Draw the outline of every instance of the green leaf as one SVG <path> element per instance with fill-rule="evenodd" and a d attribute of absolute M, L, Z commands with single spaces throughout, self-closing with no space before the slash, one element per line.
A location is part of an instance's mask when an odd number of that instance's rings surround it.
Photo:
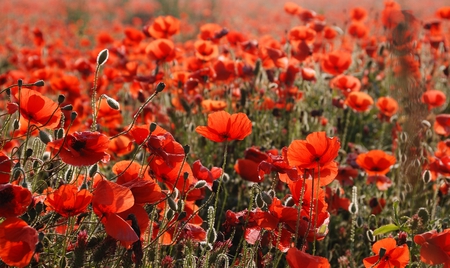
<path fill-rule="evenodd" d="M 383 226 L 382 226 L 374 230 L 373 234 L 374 236 L 387 233 L 394 231 L 399 230 L 399 227 L 397 225 L 393 224 L 388 224 Z"/>

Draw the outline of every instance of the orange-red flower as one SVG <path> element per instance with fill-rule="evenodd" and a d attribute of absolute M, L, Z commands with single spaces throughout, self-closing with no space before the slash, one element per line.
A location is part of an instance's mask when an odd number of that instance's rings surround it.
<path fill-rule="evenodd" d="M 47 146 L 54 153 L 58 153 L 63 162 L 74 166 L 88 166 L 96 163 L 101 160 L 105 161 L 109 161 L 109 154 L 106 153 L 109 145 L 109 140 L 107 136 L 98 132 L 92 132 L 86 131 L 84 132 L 76 132 L 72 134 L 68 134 L 66 137 L 48 143 Z"/>
<path fill-rule="evenodd" d="M 64 217 L 68 217 L 76 215 L 85 212 L 92 199 L 92 194 L 86 189 L 79 190 L 77 186 L 69 184 L 61 185 L 57 190 L 50 193 L 47 196 L 45 203 L 49 208 Z"/>
<path fill-rule="evenodd" d="M 9 157 L 2 152 L 0 150 L 0 184 L 8 183 L 10 179 L 10 175 L 11 171 L 12 163 Z"/>
<path fill-rule="evenodd" d="M 331 267 L 330 264 L 326 258 L 318 256 L 314 256 L 304 252 L 294 247 L 288 250 L 286 257 L 286 259 L 288 263 L 291 268 L 326 268 Z"/>
<path fill-rule="evenodd" d="M 314 178 L 318 178 L 320 173 L 320 186 L 325 186 L 332 182 L 338 173 L 338 168 L 336 162 L 333 161 L 337 156 L 341 144 L 337 138 L 331 138 L 327 137 L 325 132 L 315 132 L 308 135 L 305 140 L 294 140 L 289 146 L 287 152 L 287 158 L 290 165 L 298 168 L 299 174 L 303 173 L 303 169 L 313 169 L 313 174 Z"/>
<path fill-rule="evenodd" d="M 173 60 L 176 56 L 174 43 L 170 40 L 166 39 L 157 39 L 148 44 L 145 50 L 145 51 L 147 55 L 151 60 L 168 62 Z"/>
<path fill-rule="evenodd" d="M 438 17 L 443 18 L 441 19 L 446 19 L 450 20 L 450 6 L 445 6 L 440 8 L 439 8 L 436 13 Z"/>
<path fill-rule="evenodd" d="M 366 268 L 384 268 L 393 267 L 404 268 L 408 264 L 410 259 L 409 254 L 409 247 L 405 244 L 397 246 L 395 238 L 386 238 L 376 242 L 372 247 L 372 251 L 377 255 L 365 258 L 363 262 Z M 380 252 L 385 252 L 381 257 Z"/>
<path fill-rule="evenodd" d="M 304 41 L 308 44 L 310 44 L 314 42 L 316 34 L 316 32 L 312 29 L 306 26 L 299 26 L 292 28 L 289 32 L 289 40 L 294 41 Z"/>
<path fill-rule="evenodd" d="M 44 127 L 52 129 L 59 126 L 62 114 L 58 104 L 54 101 L 37 91 L 26 88 L 22 88 L 19 95 L 19 90 L 15 87 L 12 91 L 13 101 L 19 105 L 20 113 L 24 118 L 32 124 L 34 124 L 39 127 Z"/>
<path fill-rule="evenodd" d="M 398 109 L 398 104 L 396 100 L 390 97 L 380 97 L 377 101 L 376 105 L 379 110 L 380 110 L 381 115 L 382 115 L 388 119 L 397 113 Z"/>
<path fill-rule="evenodd" d="M 194 43 L 195 49 L 195 54 L 198 59 L 205 61 L 209 61 L 218 57 L 219 53 L 219 50 L 217 45 L 215 45 L 212 41 L 206 40 L 198 40 Z"/>
<path fill-rule="evenodd" d="M 430 110 L 433 108 L 439 107 L 446 103 L 446 95 L 442 91 L 436 90 L 428 90 L 422 94 L 421 101 L 424 103 L 428 105 L 428 109 Z"/>
<path fill-rule="evenodd" d="M 365 8 L 361 7 L 355 7 L 350 10 L 350 16 L 353 21 L 363 21 L 367 16 L 367 10 Z"/>
<path fill-rule="evenodd" d="M 6 265 L 13 266 L 24 267 L 29 264 L 34 253 L 38 239 L 38 234 L 36 230 L 28 225 L 26 222 L 18 218 L 12 217 L 14 218 L 8 218 L 1 223 L 0 224 L 0 258 Z"/>
<path fill-rule="evenodd" d="M 439 233 L 435 230 L 420 234 L 414 236 L 414 242 L 421 246 L 420 255 L 421 261 L 427 264 L 431 265 L 435 265 L 444 264 L 444 267 L 448 267 L 450 264 L 450 229 L 446 229 Z"/>
<path fill-rule="evenodd" d="M 344 103 L 354 110 L 360 112 L 364 112 L 368 111 L 373 103 L 373 100 L 371 96 L 366 93 L 362 92 L 351 92 L 347 97 Z"/>
<path fill-rule="evenodd" d="M 155 38 L 168 38 L 175 34 L 179 32 L 180 28 L 180 21 L 176 18 L 172 16 L 168 15 L 170 16 L 160 16 L 155 19 L 153 23 L 149 26 L 147 30 L 150 35 Z"/>
<path fill-rule="evenodd" d="M 338 152 L 340 148 L 340 143 L 337 138 L 333 138 L 327 137 L 325 132 L 315 132 L 308 135 L 305 140 L 295 140 L 289 145 L 287 153 L 287 157 L 290 165 L 305 169 L 317 168 L 318 166 L 322 167 L 327 165 L 333 161 L 337 156 Z"/>
<path fill-rule="evenodd" d="M 321 62 L 321 66 L 323 70 L 324 71 L 333 75 L 338 75 L 342 73 L 347 70 L 350 66 L 352 62 L 351 54 L 347 52 L 343 51 L 334 51 L 324 56 L 324 57 Z"/>
<path fill-rule="evenodd" d="M 7 183 L 8 184 L 0 184 L 0 217 L 15 217 L 24 214 L 27 210 L 32 201 L 32 197 L 31 193 L 28 189 L 21 186 L 11 184 Z"/>
<path fill-rule="evenodd" d="M 220 111 L 219 112 L 215 112 L 208 115 L 208 121 L 207 126 L 200 126 L 196 128 L 196 132 L 205 137 L 213 141 L 218 142 L 228 141 L 235 140 L 242 140 L 246 137 L 251 134 L 252 130 L 252 123 L 245 113 L 238 113 L 230 115 L 227 111 Z"/>
<path fill-rule="evenodd" d="M 330 82 L 330 87 L 340 89 L 342 93 L 346 96 L 347 96 L 352 92 L 356 92 L 360 91 L 361 85 L 361 83 L 359 79 L 353 76 L 349 75 L 345 75 L 341 74 L 333 78 Z"/>
<path fill-rule="evenodd" d="M 372 150 L 366 153 L 359 154 L 356 160 L 356 162 L 360 167 L 364 169 L 369 176 L 374 175 L 384 175 L 388 173 L 390 169 L 390 167 L 396 163 L 396 158 L 393 156 L 388 154 L 381 150 Z"/>

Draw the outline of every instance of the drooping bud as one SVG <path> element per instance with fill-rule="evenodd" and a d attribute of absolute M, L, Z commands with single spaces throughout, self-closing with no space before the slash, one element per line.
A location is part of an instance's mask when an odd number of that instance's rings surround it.
<path fill-rule="evenodd" d="M 66 105 L 60 108 L 62 110 L 67 111 L 71 111 L 73 108 L 74 107 L 70 104 L 69 104 L 67 105 Z"/>
<path fill-rule="evenodd" d="M 167 202 L 169 206 L 173 211 L 177 211 L 178 209 L 177 203 L 171 198 L 169 197 L 167 200 Z"/>
<path fill-rule="evenodd" d="M 78 113 L 74 111 L 72 112 L 71 113 L 71 121 L 74 121 L 76 119 L 78 114 L 76 114 Z"/>
<path fill-rule="evenodd" d="M 102 50 L 98 55 L 97 60 L 97 65 L 101 66 L 102 65 L 107 61 L 109 56 L 109 52 L 108 49 L 106 49 Z"/>
<path fill-rule="evenodd" d="M 158 93 L 162 92 L 164 89 L 166 85 L 162 82 L 161 82 L 157 85 L 156 92 Z"/>
<path fill-rule="evenodd" d="M 94 177 L 98 170 L 98 165 L 96 164 L 94 164 L 89 170 L 88 174 L 90 178 L 93 178 Z"/>
<path fill-rule="evenodd" d="M 115 110 L 120 110 L 120 106 L 119 102 L 118 102 L 114 99 L 106 95 L 103 96 L 106 98 L 107 103 L 109 107 Z"/>
<path fill-rule="evenodd" d="M 41 130 L 39 132 L 39 139 L 45 144 L 46 144 L 52 141 L 52 140 L 51 136 L 46 132 Z"/>
<path fill-rule="evenodd" d="M 39 87 L 41 87 L 45 85 L 44 81 L 43 80 L 39 80 L 35 82 L 34 81 L 33 85 Z"/>
<path fill-rule="evenodd" d="M 196 189 L 200 189 L 205 187 L 207 183 L 205 180 L 199 180 L 199 181 L 195 183 L 194 188 Z"/>
<path fill-rule="evenodd" d="M 65 100 L 65 96 L 61 94 L 58 96 L 58 103 L 60 104 L 64 102 Z"/>
<path fill-rule="evenodd" d="M 153 122 L 151 123 L 149 128 L 150 132 L 151 133 L 155 131 L 157 127 L 157 124 Z"/>

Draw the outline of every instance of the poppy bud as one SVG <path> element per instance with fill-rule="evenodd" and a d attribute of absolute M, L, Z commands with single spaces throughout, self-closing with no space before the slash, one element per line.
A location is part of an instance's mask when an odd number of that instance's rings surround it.
<path fill-rule="evenodd" d="M 58 96 L 58 104 L 60 104 L 64 102 L 65 100 L 65 96 L 61 94 Z"/>
<path fill-rule="evenodd" d="M 404 143 L 408 140 L 408 134 L 406 132 L 402 132 L 400 135 L 400 140 L 403 144 Z"/>
<path fill-rule="evenodd" d="M 61 128 L 56 131 L 56 135 L 57 139 L 59 139 L 63 138 L 64 134 L 64 130 L 65 129 Z"/>
<path fill-rule="evenodd" d="M 20 124 L 19 120 L 15 119 L 13 122 L 13 130 L 18 130 L 20 128 Z"/>
<path fill-rule="evenodd" d="M 166 213 L 166 216 L 167 220 L 170 220 L 168 221 L 172 220 L 173 216 L 174 218 L 175 212 L 173 210 L 169 209 L 168 209 Z"/>
<path fill-rule="evenodd" d="M 149 129 L 151 133 L 155 131 L 157 126 L 157 124 L 153 122 L 150 124 L 150 125 Z"/>
<path fill-rule="evenodd" d="M 66 182 L 70 182 L 72 180 L 73 170 L 71 169 L 67 169 L 65 173 L 64 178 Z"/>
<path fill-rule="evenodd" d="M 120 110 L 120 104 L 114 99 L 106 95 L 104 95 L 106 98 L 107 103 L 109 107 L 115 110 Z"/>
<path fill-rule="evenodd" d="M 25 174 L 24 170 L 19 166 L 21 165 L 16 166 L 14 167 L 12 172 L 13 176 L 13 180 L 17 180 L 20 176 L 20 175 Z"/>
<path fill-rule="evenodd" d="M 379 252 L 378 256 L 379 254 L 379 259 L 382 259 L 384 256 L 386 252 L 386 249 L 384 248 L 380 248 Z"/>
<path fill-rule="evenodd" d="M 68 105 L 64 105 L 66 106 L 61 107 L 61 110 L 67 111 L 71 111 L 73 108 L 74 107 L 70 104 Z"/>
<path fill-rule="evenodd" d="M 183 209 L 185 205 L 184 201 L 182 200 L 184 199 L 179 199 L 177 203 L 177 208 L 178 206 L 179 210 L 183 210 Z"/>
<path fill-rule="evenodd" d="M 187 178 L 188 180 L 189 174 L 188 172 L 184 172 L 183 177 L 183 178 L 186 182 Z"/>
<path fill-rule="evenodd" d="M 39 87 L 41 87 L 45 85 L 44 81 L 43 80 L 39 80 L 35 82 L 34 81 L 33 85 Z"/>
<path fill-rule="evenodd" d="M 422 175 L 422 178 L 425 184 L 426 184 L 431 181 L 431 174 L 430 170 L 425 170 Z"/>
<path fill-rule="evenodd" d="M 39 139 L 45 144 L 46 144 L 52 141 L 52 140 L 51 136 L 46 132 L 41 130 L 39 132 Z"/>
<path fill-rule="evenodd" d="M 178 216 L 177 220 L 181 220 L 185 218 L 187 214 L 185 211 L 182 211 Z"/>
<path fill-rule="evenodd" d="M 284 203 L 285 206 L 289 207 L 293 207 L 295 204 L 295 202 L 293 198 L 292 197 L 288 197 L 288 199 L 287 197 Z"/>
<path fill-rule="evenodd" d="M 215 242 L 217 238 L 217 234 L 215 229 L 213 228 L 209 228 L 207 231 L 207 235 L 208 243 L 213 243 Z"/>
<path fill-rule="evenodd" d="M 199 180 L 199 181 L 195 183 L 194 188 L 196 189 L 200 189 L 205 187 L 207 183 L 205 183 L 207 182 L 203 180 Z"/>
<path fill-rule="evenodd" d="M 169 197 L 167 200 L 169 206 L 173 211 L 177 211 L 178 209 L 178 207 L 176 203 L 173 199 Z"/>
<path fill-rule="evenodd" d="M 216 179 L 213 183 L 212 188 L 212 192 L 216 193 L 218 189 L 219 185 L 219 181 L 217 180 Z"/>
<path fill-rule="evenodd" d="M 42 159 L 44 162 L 50 159 L 50 152 L 44 152 L 42 158 Z"/>
<path fill-rule="evenodd" d="M 104 64 L 107 60 L 109 56 L 109 52 L 108 49 L 106 49 L 102 50 L 98 55 L 97 60 L 97 65 L 100 66 Z"/>
<path fill-rule="evenodd" d="M 366 235 L 369 241 L 371 242 L 375 242 L 376 239 L 374 235 L 373 236 L 373 231 L 369 229 L 368 231 L 367 229 Z M 381 255 L 381 251 L 380 249 L 380 253 Z"/>
<path fill-rule="evenodd" d="M 262 200 L 262 196 L 261 194 L 257 194 L 255 198 L 255 202 L 257 206 L 257 207 L 261 208 L 263 207 L 265 203 L 263 199 Z"/>
<path fill-rule="evenodd" d="M 272 202 L 272 198 L 269 194 L 265 192 L 261 192 L 261 197 L 264 202 L 268 205 L 270 205 Z"/>
<path fill-rule="evenodd" d="M 7 94 L 8 98 L 11 94 L 10 88 L 7 88 L 5 92 Z"/>
<path fill-rule="evenodd" d="M 417 213 L 418 216 L 422 219 L 422 223 L 425 224 L 428 222 L 429 218 L 429 213 L 427 209 L 422 207 L 421 209 L 420 207 Z"/>
<path fill-rule="evenodd" d="M 93 178 L 94 177 L 98 170 L 98 165 L 96 164 L 94 164 L 89 170 L 88 174 L 90 178 Z"/>
<path fill-rule="evenodd" d="M 157 85 L 156 92 L 158 93 L 162 92 L 164 89 L 166 85 L 162 82 L 161 82 Z"/>
<path fill-rule="evenodd" d="M 188 145 L 187 145 L 183 146 L 183 147 L 185 155 L 189 154 L 190 150 L 190 146 Z"/>
<path fill-rule="evenodd" d="M 17 84 L 19 88 L 22 87 L 23 83 L 23 80 L 21 79 L 19 79 Z"/>
<path fill-rule="evenodd" d="M 73 111 L 71 114 L 71 121 L 74 121 L 76 118 L 78 114 L 76 113 L 78 112 Z"/>
<path fill-rule="evenodd" d="M 430 128 L 431 126 L 430 122 L 427 120 L 422 120 L 421 123 L 423 127 Z"/>
<path fill-rule="evenodd" d="M 26 157 L 27 158 L 31 157 L 33 153 L 33 149 L 29 148 L 26 150 L 25 158 Z"/>

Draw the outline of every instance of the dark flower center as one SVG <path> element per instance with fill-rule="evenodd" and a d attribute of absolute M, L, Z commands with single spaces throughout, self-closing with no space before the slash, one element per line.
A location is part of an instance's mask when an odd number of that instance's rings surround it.
<path fill-rule="evenodd" d="M 79 151 L 85 147 L 86 143 L 86 141 L 82 141 L 78 140 L 75 138 L 73 138 L 71 144 L 72 142 L 71 147 L 77 151 Z"/>

